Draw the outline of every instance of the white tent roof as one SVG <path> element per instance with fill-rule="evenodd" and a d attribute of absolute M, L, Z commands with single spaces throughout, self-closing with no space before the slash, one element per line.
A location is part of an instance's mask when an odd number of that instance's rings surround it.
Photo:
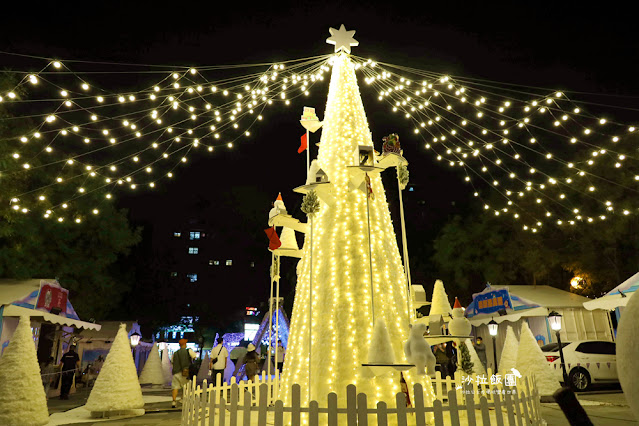
<path fill-rule="evenodd" d="M 602 297 L 593 300 L 587 301 L 582 305 L 588 310 L 601 309 L 605 309 L 612 310 L 621 306 L 625 306 L 630 298 L 639 287 L 639 272 L 629 278 Z"/>

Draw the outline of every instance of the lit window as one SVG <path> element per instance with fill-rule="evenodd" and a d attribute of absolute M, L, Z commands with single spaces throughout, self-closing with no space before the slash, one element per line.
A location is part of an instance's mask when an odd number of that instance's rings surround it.
<path fill-rule="evenodd" d="M 176 272 L 171 272 L 171 277 L 177 277 L 178 275 L 178 273 Z"/>
<path fill-rule="evenodd" d="M 201 233 L 196 231 L 191 231 L 189 235 L 190 240 L 195 240 L 200 239 L 201 235 Z"/>
<path fill-rule="evenodd" d="M 250 267 L 255 267 L 255 262 L 250 262 Z"/>
<path fill-rule="evenodd" d="M 174 231 L 173 236 L 177 238 L 181 237 L 181 233 L 179 232 L 175 232 Z"/>
<path fill-rule="evenodd" d="M 414 191 L 414 187 L 409 187 L 409 192 L 413 192 Z"/>
<path fill-rule="evenodd" d="M 216 260 L 214 260 L 213 263 L 215 266 L 219 266 L 220 265 L 220 261 Z"/>
<path fill-rule="evenodd" d="M 197 274 L 193 273 L 192 274 L 188 274 L 186 275 L 187 277 L 192 283 L 197 281 L 198 277 Z"/>
<path fill-rule="evenodd" d="M 188 249 L 188 253 L 191 254 L 198 254 L 199 252 L 199 248 L 197 247 L 189 247 Z"/>
<path fill-rule="evenodd" d="M 232 266 L 232 260 L 226 260 L 226 266 Z"/>

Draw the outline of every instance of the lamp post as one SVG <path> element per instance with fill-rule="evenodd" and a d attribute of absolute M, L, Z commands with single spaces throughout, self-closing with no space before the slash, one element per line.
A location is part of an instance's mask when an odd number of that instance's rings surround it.
<path fill-rule="evenodd" d="M 493 345 L 494 362 L 494 366 L 495 370 L 494 373 L 496 373 L 498 368 L 497 363 L 496 342 L 496 338 L 498 331 L 498 323 L 491 319 L 491 321 L 487 324 L 489 332 L 489 333 L 492 337 Z"/>
<path fill-rule="evenodd" d="M 139 333 L 135 332 L 133 333 L 132 333 L 130 337 L 130 341 L 132 349 L 132 354 L 134 357 L 135 359 L 135 349 L 139 343 L 141 338 L 141 336 Z"/>
<path fill-rule="evenodd" d="M 553 311 L 548 314 L 548 319 L 551 329 L 556 332 L 557 343 L 559 347 L 560 359 L 563 377 L 564 383 L 566 386 L 568 385 L 567 374 L 565 366 L 563 350 L 560 337 L 560 332 L 562 325 L 562 318 L 560 314 L 555 311 Z"/>

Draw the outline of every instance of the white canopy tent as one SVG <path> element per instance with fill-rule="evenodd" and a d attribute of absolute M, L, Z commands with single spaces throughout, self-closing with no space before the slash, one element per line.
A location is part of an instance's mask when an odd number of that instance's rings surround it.
<path fill-rule="evenodd" d="M 609 310 L 613 310 L 619 307 L 625 307 L 629 300 L 639 287 L 639 273 L 636 273 L 625 281 L 603 296 L 599 298 L 582 303 L 584 307 L 589 310 L 602 309 Z"/>

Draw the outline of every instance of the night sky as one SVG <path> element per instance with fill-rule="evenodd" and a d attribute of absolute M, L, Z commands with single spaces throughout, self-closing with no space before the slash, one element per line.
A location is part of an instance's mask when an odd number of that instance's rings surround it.
<path fill-rule="evenodd" d="M 241 3 L 241 7 L 231 8 L 236 2 L 91 2 L 13 2 L 3 5 L 0 29 L 0 50 L 67 59 L 189 66 L 271 62 L 332 53 L 333 47 L 325 43 L 329 27 L 353 29 L 360 44 L 352 53 L 379 61 L 450 74 L 532 86 L 592 93 L 579 96 L 597 103 L 637 107 L 637 98 L 599 96 L 595 93 L 639 97 L 638 37 L 634 15 L 614 2 L 600 2 L 593 6 L 584 2 L 414 2 L 403 4 L 395 1 L 376 4 L 368 2 L 279 2 Z M 305 156 L 296 152 L 303 129 L 298 122 L 303 106 L 314 106 L 322 118 L 328 86 L 328 81 L 305 102 L 295 102 L 290 108 L 270 108 L 267 122 L 253 129 L 253 137 L 230 150 L 219 149 L 212 156 L 205 153 L 179 172 L 176 181 L 153 194 L 120 197 L 119 204 L 130 209 L 132 221 L 146 225 L 162 219 L 188 217 L 199 198 L 219 204 L 217 217 L 209 218 L 220 226 L 255 235 L 255 245 L 267 245 L 262 234 L 271 202 L 281 190 L 290 212 L 299 217 L 301 197 L 291 191 L 305 180 Z M 420 227 L 443 222 L 450 214 L 478 210 L 468 188 L 461 184 L 462 176 L 435 162 L 402 118 L 388 119 L 388 109 L 363 90 L 366 113 L 376 142 L 392 131 L 400 134 L 405 155 L 411 164 L 411 182 L 420 187 L 419 198 L 426 201 L 431 214 Z M 256 210 L 263 206 L 263 228 L 257 227 L 224 204 L 233 186 L 245 186 Z M 146 86 L 145 76 L 109 76 L 99 83 L 114 89 Z M 0 66 L 25 68 L 39 63 L 0 54 Z M 609 114 L 627 122 L 635 122 L 636 111 L 607 110 Z M 421 280 L 434 280 L 435 276 L 422 276 Z M 267 294 L 257 291 L 259 298 L 265 299 Z M 264 289 L 269 285 L 265 274 Z"/>

